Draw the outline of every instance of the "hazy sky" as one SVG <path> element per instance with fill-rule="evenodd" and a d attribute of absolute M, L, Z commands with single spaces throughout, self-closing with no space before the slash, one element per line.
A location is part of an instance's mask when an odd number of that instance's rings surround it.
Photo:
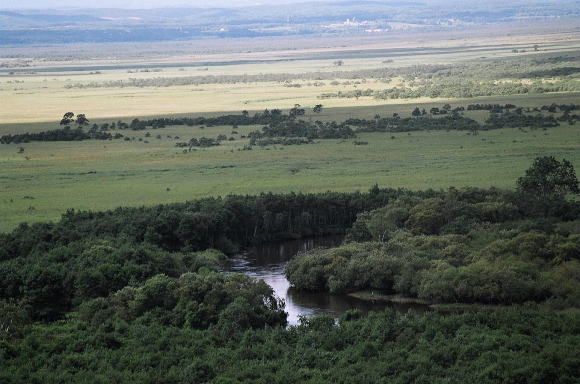
<path fill-rule="evenodd" d="M 73 7 L 78 8 L 145 8 L 168 7 L 182 6 L 191 7 L 224 7 L 254 5 L 264 4 L 273 5 L 277 4 L 303 2 L 312 0 L 0 0 L 0 9 L 23 9 L 38 8 L 40 9 Z M 315 1 L 328 1 L 326 0 L 313 0 Z"/>

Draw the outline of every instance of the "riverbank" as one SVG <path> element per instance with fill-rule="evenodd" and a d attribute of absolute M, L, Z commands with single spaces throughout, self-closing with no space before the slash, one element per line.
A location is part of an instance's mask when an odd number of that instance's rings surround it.
<path fill-rule="evenodd" d="M 409 305 L 424 307 L 434 311 L 447 313 L 452 312 L 465 312 L 470 311 L 493 310 L 501 309 L 507 306 L 488 304 L 450 303 L 436 303 L 425 300 L 394 294 L 387 294 L 376 291 L 368 291 L 366 290 L 349 293 L 348 296 L 361 300 L 377 303 L 385 303 Z"/>

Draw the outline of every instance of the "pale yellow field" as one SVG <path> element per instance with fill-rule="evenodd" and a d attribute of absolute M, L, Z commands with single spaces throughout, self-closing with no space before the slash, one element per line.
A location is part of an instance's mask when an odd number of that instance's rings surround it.
<path fill-rule="evenodd" d="M 160 115 L 180 113 L 213 112 L 287 108 L 297 103 L 309 107 L 322 102 L 327 107 L 350 107 L 429 102 L 433 99 L 391 100 L 376 100 L 372 98 L 319 100 L 319 94 L 360 89 L 381 89 L 400 85 L 401 79 L 395 79 L 390 83 L 375 83 L 373 79 L 363 84 L 331 85 L 329 81 L 323 81 L 324 86 L 307 86 L 313 81 L 293 81 L 294 84 L 302 84 L 301 88 L 288 88 L 282 83 L 272 82 L 136 88 L 108 88 L 66 89 L 71 84 L 162 77 L 189 77 L 194 76 L 322 72 L 410 66 L 422 64 L 440 64 L 476 60 L 481 57 L 493 58 L 512 57 L 513 47 L 529 49 L 525 54 L 534 55 L 531 44 L 540 42 L 543 52 L 563 52 L 580 48 L 580 32 L 565 34 L 553 34 L 496 38 L 476 43 L 472 38 L 425 41 L 421 39 L 404 42 L 376 42 L 359 47 L 341 48 L 347 57 L 355 48 L 366 52 L 359 57 L 345 58 L 342 67 L 333 66 L 335 59 L 325 55 L 337 55 L 337 49 L 324 48 L 287 51 L 211 55 L 159 57 L 146 62 L 151 66 L 172 64 L 184 66 L 163 68 L 161 72 L 130 73 L 125 69 L 115 69 L 115 66 L 144 63 L 146 59 L 120 60 L 109 59 L 81 60 L 68 63 L 60 61 L 32 61 L 30 71 L 66 66 L 104 65 L 112 69 L 101 69 L 97 75 L 88 70 L 35 72 L 34 74 L 16 74 L 0 73 L 0 124 L 57 121 L 64 112 L 85 113 L 90 119 Z M 214 65 L 200 68 L 189 66 L 201 61 L 216 61 L 257 60 L 250 64 Z M 396 48 L 415 48 L 407 53 L 382 56 L 378 50 Z M 313 55 L 307 60 L 288 60 Z M 451 46 L 453 52 L 438 51 Z M 12 62 L 0 56 L 0 62 Z"/>

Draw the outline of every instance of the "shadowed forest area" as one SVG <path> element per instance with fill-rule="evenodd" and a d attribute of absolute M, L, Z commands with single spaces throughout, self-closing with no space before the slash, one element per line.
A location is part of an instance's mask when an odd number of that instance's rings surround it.
<path fill-rule="evenodd" d="M 416 192 L 373 188 L 367 193 L 346 194 L 233 196 L 156 207 L 98 212 L 67 212 L 59 222 L 20 226 L 12 232 L 1 235 L 0 264 L 3 380 L 8 381 L 79 382 L 119 380 L 125 382 L 294 382 L 365 382 L 391 379 L 400 382 L 441 379 L 518 382 L 523 374 L 528 382 L 576 382 L 579 364 L 574 352 L 578 339 L 580 205 L 564 196 L 579 192 L 577 176 L 570 162 L 540 157 L 517 183 L 517 191 L 472 189 Z M 288 278 L 298 289 L 323 290 L 339 293 L 368 290 L 384 294 L 396 293 L 440 304 L 479 304 L 470 310 L 449 308 L 450 312 L 405 314 L 388 311 L 372 314 L 348 310 L 338 321 L 330 317 L 303 318 L 300 325 L 287 328 L 284 304 L 264 282 L 239 274 L 219 274 L 219 264 L 243 247 L 281 239 L 347 232 L 344 245 L 328 250 L 315 250 L 297 255 L 287 267 Z"/>

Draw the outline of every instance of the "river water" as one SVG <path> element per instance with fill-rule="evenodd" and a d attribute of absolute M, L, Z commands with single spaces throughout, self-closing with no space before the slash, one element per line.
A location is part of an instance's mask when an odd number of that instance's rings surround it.
<path fill-rule="evenodd" d="M 411 305 L 381 302 L 373 302 L 357 299 L 347 295 L 335 295 L 324 292 L 310 292 L 300 291 L 292 288 L 284 273 L 288 261 L 298 253 L 316 248 L 328 248 L 338 246 L 343 241 L 341 236 L 322 237 L 303 239 L 266 244 L 249 250 L 245 253 L 237 256 L 229 260 L 225 268 L 225 272 L 232 272 L 243 273 L 255 278 L 263 280 L 272 287 L 277 297 L 284 299 L 286 304 L 285 309 L 288 314 L 289 325 L 295 325 L 299 323 L 299 317 L 326 314 L 338 317 L 349 309 L 359 309 L 363 311 L 380 310 L 389 307 L 405 312 L 414 306 Z"/>

